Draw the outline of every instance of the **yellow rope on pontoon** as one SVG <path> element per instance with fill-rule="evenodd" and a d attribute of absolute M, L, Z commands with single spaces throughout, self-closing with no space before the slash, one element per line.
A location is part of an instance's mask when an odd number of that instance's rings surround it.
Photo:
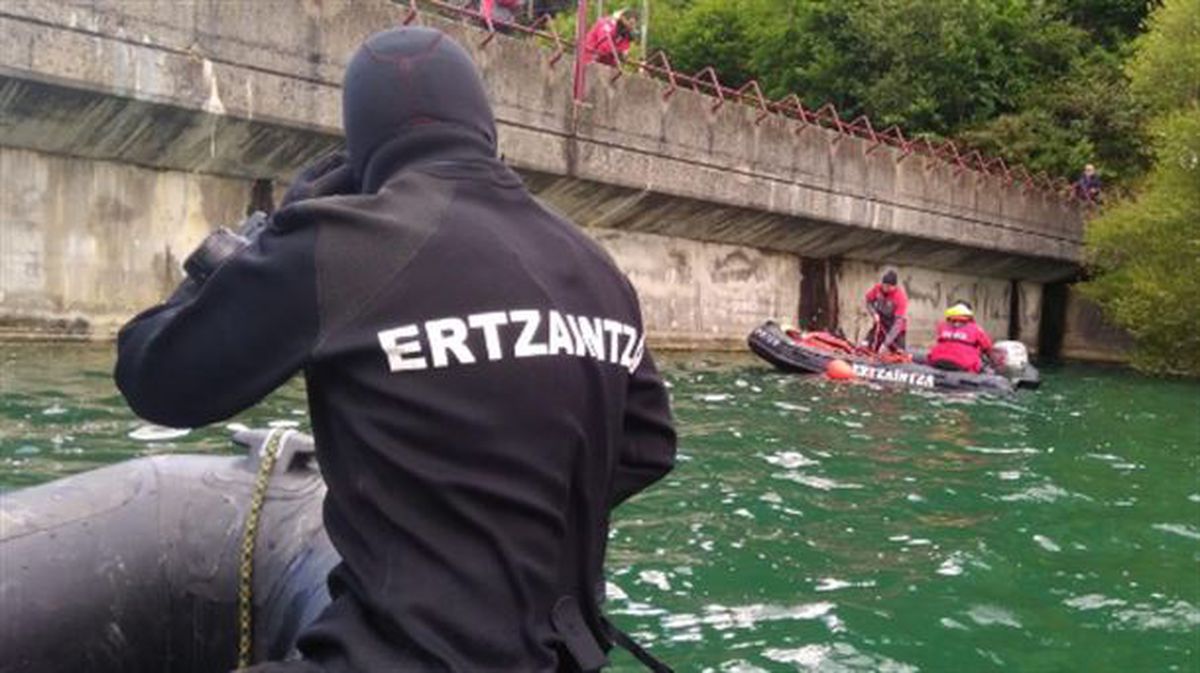
<path fill-rule="evenodd" d="M 273 469 L 284 441 L 291 431 L 272 429 L 263 445 L 259 467 L 245 524 L 242 542 L 239 572 L 238 607 L 239 640 L 237 662 L 237 668 L 244 668 L 252 664 L 253 626 L 253 593 L 254 555 L 259 520 Z"/>

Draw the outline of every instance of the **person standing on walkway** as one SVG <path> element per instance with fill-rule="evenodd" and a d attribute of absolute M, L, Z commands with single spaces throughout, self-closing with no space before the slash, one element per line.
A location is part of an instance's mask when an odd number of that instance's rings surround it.
<path fill-rule="evenodd" d="M 1101 197 L 1102 187 L 1102 182 L 1093 164 L 1087 164 L 1084 169 L 1083 173 L 1074 185 L 1075 194 L 1077 199 L 1090 203 L 1099 203 Z"/>
<path fill-rule="evenodd" d="M 502 24 L 516 24 L 525 4 L 525 0 L 480 0 L 480 12 L 488 20 Z"/>
<path fill-rule="evenodd" d="M 304 374 L 319 463 L 328 488 L 324 508 L 325 527 L 342 560 L 328 579 L 332 603 L 298 640 L 303 660 L 256 665 L 256 673 L 436 671 L 593 671 L 605 666 L 611 641 L 628 642 L 604 620 L 600 608 L 610 511 L 672 470 L 677 445 L 666 390 L 648 350 L 636 291 L 603 250 L 577 227 L 540 205 L 497 155 L 495 121 L 477 70 L 463 47 L 431 27 L 400 27 L 371 36 L 354 55 L 344 76 L 343 111 L 347 153 L 328 157 L 305 169 L 261 234 L 231 248 L 229 234 L 203 245 L 189 266 L 196 273 L 168 301 L 135 317 L 120 333 L 115 381 L 136 414 L 164 426 L 193 427 L 218 422 L 251 406 L 300 371 Z"/>
<path fill-rule="evenodd" d="M 630 48 L 637 28 L 637 15 L 633 10 L 621 9 L 609 16 L 600 18 L 587 33 L 584 40 L 584 62 L 597 62 L 614 67 L 619 67 L 621 60 Z"/>
<path fill-rule="evenodd" d="M 899 284 L 896 271 L 888 270 L 883 275 L 880 282 L 872 286 L 865 295 L 866 306 L 873 319 L 873 324 L 868 347 L 873 351 L 881 353 L 896 352 L 903 352 L 906 348 L 907 314 L 908 298 L 903 286 Z"/>

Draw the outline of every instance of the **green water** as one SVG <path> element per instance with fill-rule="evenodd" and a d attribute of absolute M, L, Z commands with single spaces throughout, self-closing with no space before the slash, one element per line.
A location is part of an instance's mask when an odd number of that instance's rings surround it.
<path fill-rule="evenodd" d="M 662 485 L 622 508 L 616 516 L 610 553 L 610 615 L 682 671 L 1200 671 L 1200 384 L 1143 378 L 1121 370 L 1072 366 L 1046 372 L 1043 390 L 1010 398 L 943 397 L 832 383 L 777 374 L 749 359 L 716 361 L 698 357 L 665 359 L 681 435 L 680 464 Z M 166 452 L 228 452 L 227 431 L 219 427 L 170 438 L 149 430 L 126 410 L 110 382 L 110 347 L 0 345 L 0 488 L 19 487 L 133 456 Z M 302 388 L 293 383 L 236 423 L 305 423 Z"/>

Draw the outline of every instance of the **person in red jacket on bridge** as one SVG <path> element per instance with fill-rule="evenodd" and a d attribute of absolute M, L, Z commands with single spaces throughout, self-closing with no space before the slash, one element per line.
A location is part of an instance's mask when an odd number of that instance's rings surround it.
<path fill-rule="evenodd" d="M 882 353 L 903 352 L 906 348 L 907 312 L 908 297 L 905 290 L 899 283 L 896 271 L 888 270 L 883 275 L 880 282 L 872 286 L 865 296 L 867 307 L 874 320 L 874 325 L 870 338 L 869 346 L 871 350 Z"/>
<path fill-rule="evenodd" d="M 937 324 L 937 342 L 929 354 L 928 359 L 933 366 L 943 369 L 979 373 L 982 369 L 982 356 L 990 353 L 993 343 L 987 332 L 975 322 L 971 305 L 964 301 L 959 301 L 944 312 L 945 320 Z"/>
<path fill-rule="evenodd" d="M 630 50 L 637 23 L 637 15 L 633 10 L 621 9 L 609 16 L 600 18 L 587 33 L 584 40 L 584 63 L 596 62 L 615 67 L 619 66 L 619 60 Z"/>
<path fill-rule="evenodd" d="M 488 20 L 505 24 L 509 24 L 516 23 L 520 12 L 525 4 L 525 0 L 480 0 L 480 13 Z"/>

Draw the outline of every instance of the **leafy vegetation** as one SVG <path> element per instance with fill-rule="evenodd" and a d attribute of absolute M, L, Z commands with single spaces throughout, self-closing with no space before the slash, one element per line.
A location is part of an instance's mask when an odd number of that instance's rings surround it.
<path fill-rule="evenodd" d="M 666 51 L 677 69 L 693 73 L 711 64 L 726 83 L 737 87 L 754 77 L 772 99 L 795 92 L 812 108 L 832 101 L 845 116 L 870 115 L 878 127 L 897 123 L 907 135 L 951 138 L 1034 171 L 1074 177 L 1086 163 L 1094 163 L 1105 180 L 1106 207 L 1087 232 L 1088 259 L 1093 278 L 1083 289 L 1138 340 L 1135 364 L 1147 370 L 1200 373 L 1200 0 L 650 0 L 649 47 Z M 623 6 L 642 7 L 642 0 L 606 3 L 608 12 Z"/>
<path fill-rule="evenodd" d="M 1096 163 L 1108 183 L 1130 183 L 1148 169 L 1143 110 L 1130 94 L 1123 62 L 1151 4 L 1142 0 L 654 0 L 649 3 L 649 51 L 663 49 L 680 71 L 695 72 L 711 64 L 724 82 L 737 87 L 754 77 L 772 99 L 795 93 L 812 108 L 831 102 L 846 116 L 869 115 L 879 127 L 897 124 L 910 136 L 952 138 L 1030 169 L 1064 177 L 1075 176 L 1085 163 Z M 622 6 L 643 7 L 642 1 L 605 2 L 607 12 Z M 563 28 L 573 20 L 563 17 Z"/>
<path fill-rule="evenodd" d="M 1085 291 L 1136 338 L 1135 365 L 1150 371 L 1200 374 L 1200 4 L 1192 0 L 1168 0 L 1149 19 L 1147 32 L 1136 40 L 1128 69 L 1133 95 L 1144 104 L 1152 116 L 1149 125 L 1154 164 L 1135 197 L 1112 206 L 1090 225 L 1087 234 L 1087 248 L 1096 278 L 1085 285 Z"/>

